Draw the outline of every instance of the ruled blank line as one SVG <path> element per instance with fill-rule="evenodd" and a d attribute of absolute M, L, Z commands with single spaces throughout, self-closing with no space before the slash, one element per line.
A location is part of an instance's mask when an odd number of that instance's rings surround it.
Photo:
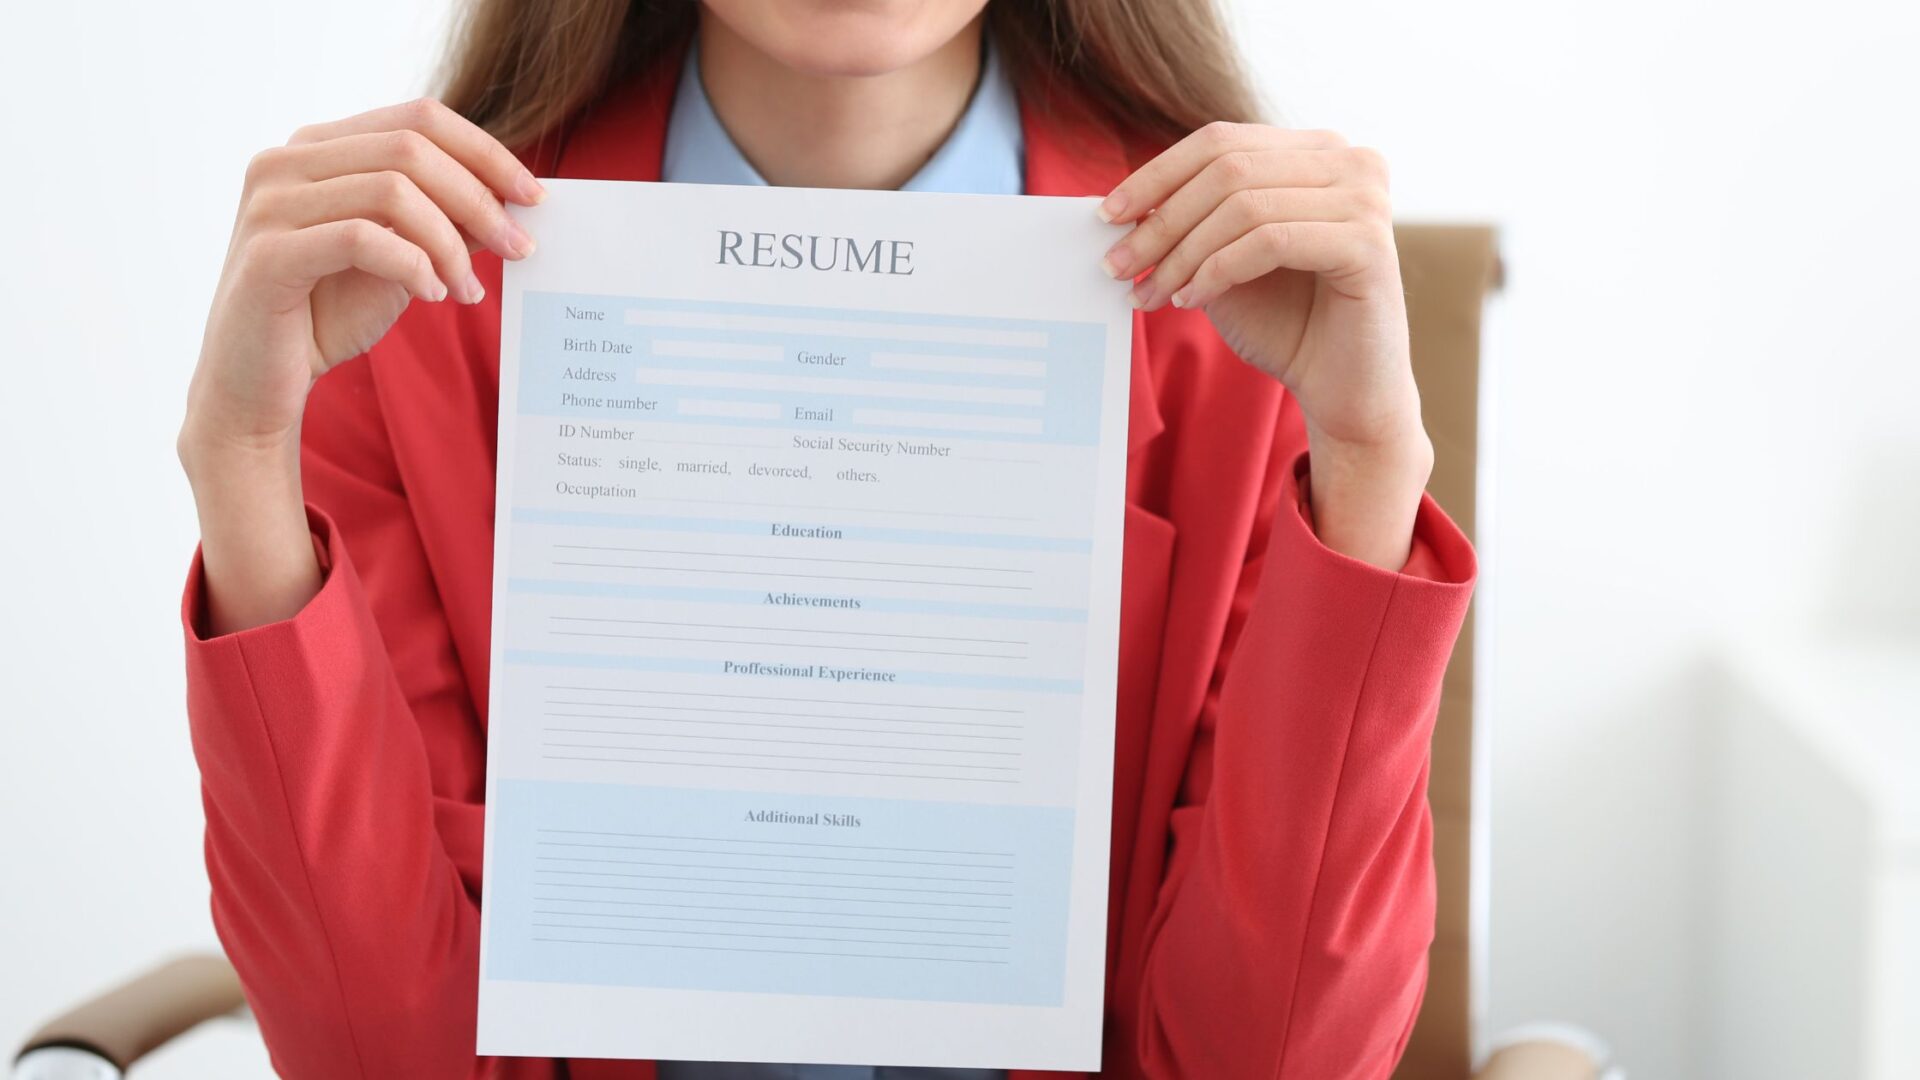
<path fill-rule="evenodd" d="M 649 342 L 650 353 L 655 357 L 686 359 L 713 359 L 776 362 L 784 359 L 784 347 L 775 344 L 656 339 Z"/>
<path fill-rule="evenodd" d="M 667 752 L 679 754 L 701 754 L 715 756 L 734 755 L 788 761 L 813 761 L 843 763 L 874 764 L 896 766 L 957 768 L 999 772 L 1020 771 L 1016 766 L 933 763 L 796 754 L 768 753 L 755 753 L 739 751 L 687 749 L 648 746 L 641 747 L 555 742 L 544 742 L 540 745 L 554 748 L 618 750 L 646 752 Z"/>
<path fill-rule="evenodd" d="M 650 759 L 558 755 L 544 754 L 544 758 L 551 760 L 563 760 L 642 764 L 676 767 L 699 767 L 759 771 L 770 771 L 830 775 L 1000 783 L 1010 784 L 1019 782 L 1011 778 L 970 777 L 915 773 L 905 774 L 859 770 L 834 770 L 773 766 L 756 766 L 736 764 L 665 761 Z"/>
<path fill-rule="evenodd" d="M 778 502 L 755 502 L 730 499 L 681 498 L 660 496 L 648 496 L 654 502 L 708 504 L 792 510 L 809 510 L 842 513 L 860 513 L 1029 522 L 1036 519 L 1030 516 L 985 514 L 969 511 L 925 511 L 887 508 L 813 505 Z M 761 449 L 777 449 L 781 447 L 747 443 L 705 443 L 686 440 L 656 439 L 635 442 L 683 443 L 687 445 L 720 446 Z M 965 460 L 1005 461 L 1029 464 L 1039 464 L 1033 459 L 976 458 L 968 456 Z"/>
<path fill-rule="evenodd" d="M 537 895 L 533 897 L 534 901 L 619 906 L 661 907 L 694 910 L 712 910 L 810 915 L 833 915 L 837 913 L 785 908 L 766 908 L 725 905 L 683 904 L 655 901 L 638 901 Z M 907 915 L 875 912 L 860 912 L 849 917 L 968 923 L 973 924 L 1010 925 L 1012 920 L 941 916 Z M 577 887 L 551 882 L 551 887 Z M 818 902 L 827 898 L 808 898 Z M 868 901 L 882 903 L 887 901 Z M 959 905 L 970 907 L 978 905 Z"/>
<path fill-rule="evenodd" d="M 912 866 L 935 866 L 1005 870 L 1011 867 L 988 864 L 941 862 L 870 857 L 807 855 L 781 853 L 731 852 L 678 847 L 665 847 L 645 845 L 591 844 L 580 842 L 539 840 L 535 843 L 540 846 L 561 846 L 608 850 L 633 850 L 697 854 L 727 857 L 757 857 L 819 861 L 858 862 L 872 862 Z"/>
<path fill-rule="evenodd" d="M 660 892 L 695 895 L 706 895 L 761 899 L 789 899 L 819 902 L 879 904 L 986 910 L 1011 910 L 1011 905 L 995 904 L 969 904 L 965 903 L 846 897 L 794 896 L 779 894 L 688 889 L 673 887 L 648 887 L 566 882 L 535 882 L 540 887 L 554 887 L 616 891 Z"/>
<path fill-rule="evenodd" d="M 635 438 L 626 441 L 643 444 L 680 445 L 725 448 L 771 449 L 783 449 L 780 443 L 763 443 L 728 441 L 710 441 L 679 439 L 647 438 Z M 676 502 L 681 501 L 734 502 L 731 500 L 699 500 L 665 499 L 656 498 L 654 501 Z"/>
<path fill-rule="evenodd" d="M 649 915 L 629 915 L 616 913 L 565 911 L 534 909 L 531 914 L 566 917 L 597 917 L 639 921 L 685 922 L 718 925 L 741 925 L 814 929 L 845 930 L 859 932 L 879 932 L 909 934 L 942 934 L 952 936 L 990 937 L 1007 939 L 1014 936 L 1008 932 L 899 928 L 894 927 L 803 923 L 769 920 L 711 919 Z"/>
<path fill-rule="evenodd" d="M 777 402 L 755 402 L 699 399 L 683 397 L 677 402 L 676 411 L 679 415 L 741 419 L 757 419 L 774 420 L 781 418 L 782 408 Z"/>
<path fill-rule="evenodd" d="M 1016 408 L 1043 408 L 1046 403 L 1046 387 L 1016 387 L 861 378 L 840 374 L 767 374 L 755 371 L 719 371 L 701 367 L 692 368 L 645 366 L 631 375 L 636 386 L 681 388 L 681 392 L 719 390 L 777 395 L 829 395 L 865 399 L 887 404 L 936 401 Z M 994 421 L 984 425 L 968 424 L 961 430 L 1027 431 L 1030 427 L 999 416 L 966 417 L 968 421 Z M 858 424 L 862 409 L 854 409 L 854 423 Z M 883 416 L 897 415 L 887 410 L 873 410 Z"/>
<path fill-rule="evenodd" d="M 868 366 L 875 369 L 951 373 L 982 376 L 1044 377 L 1048 362 L 1040 359 L 916 353 L 877 350 L 869 353 Z"/>
<path fill-rule="evenodd" d="M 1042 435 L 1046 429 L 1042 417 L 1009 416 L 1001 414 L 931 413 L 922 411 L 865 407 L 853 407 L 848 421 L 855 427 L 903 427 L 929 429 L 941 432 L 962 432 L 988 434 Z"/>
<path fill-rule="evenodd" d="M 625 325 L 718 331 L 731 334 L 798 335 L 830 335 L 845 338 L 969 345 L 997 348 L 1047 349 L 1051 343 L 1045 330 L 1021 330 L 973 325 L 952 325 L 912 321 L 835 319 L 831 318 L 681 310 L 657 307 L 629 307 L 623 313 Z"/>
<path fill-rule="evenodd" d="M 685 567 L 606 563 L 562 560 L 554 560 L 552 564 L 556 566 L 621 569 L 745 576 L 778 577 L 801 579 L 907 584 L 1021 591 L 1031 591 L 1031 586 L 1017 585 L 998 585 L 963 582 L 865 577 L 785 572 L 709 569 Z"/>
<path fill-rule="evenodd" d="M 575 835 L 615 836 L 626 838 L 679 840 L 686 841 L 736 843 L 779 846 L 823 847 L 833 849 L 905 851 L 912 853 L 1013 857 L 1015 853 L 1011 852 L 946 849 L 928 849 L 895 846 L 775 839 L 750 839 L 671 834 L 651 834 L 604 830 L 567 829 L 539 827 L 536 832 Z"/>
<path fill-rule="evenodd" d="M 965 726 L 1012 730 L 1022 729 L 1025 725 L 997 723 L 983 721 L 935 720 L 889 717 L 854 716 L 839 714 L 792 713 L 767 710 L 739 709 L 661 704 L 628 704 L 616 702 L 603 702 L 544 699 L 542 703 L 550 705 L 567 705 L 630 709 L 650 708 L 741 715 L 758 715 L 806 719 L 825 719 L 870 722 L 903 723 L 939 726 Z"/>
<path fill-rule="evenodd" d="M 716 741 L 745 742 L 827 747 L 877 749 L 953 754 L 1004 756 L 1022 756 L 1019 751 L 1001 751 L 886 744 L 851 744 L 837 741 L 780 739 L 763 737 L 691 735 L 662 732 L 621 732 L 603 731 L 598 733 L 628 736 Z M 589 733 L 580 729 L 548 727 L 542 730 L 550 732 Z M 908 733 L 902 733 L 897 737 L 909 737 Z"/>
<path fill-rule="evenodd" d="M 785 724 L 772 722 L 730 721 L 685 718 L 608 716 L 603 714 L 556 713 L 549 712 L 542 715 L 552 718 L 584 718 L 600 720 L 613 719 L 626 721 L 768 728 L 785 731 L 821 731 L 868 734 L 882 734 L 903 736 L 908 733 L 874 729 Z M 1024 741 L 1022 736 L 1003 736 L 937 732 L 921 732 L 916 735 L 922 738 L 937 737 L 941 738 L 1004 741 Z M 643 732 L 549 726 L 546 730 L 561 732 L 623 735 L 628 734 L 647 734 Z"/>
<path fill-rule="evenodd" d="M 604 551 L 708 557 L 739 558 L 762 560 L 821 562 L 869 566 L 883 566 L 926 569 L 948 569 L 968 571 L 1023 574 L 1031 575 L 1037 572 L 1032 569 L 954 564 L 931 564 L 877 560 L 727 552 L 600 545 L 568 544 L 557 543 L 550 546 L 557 549 Z"/>
<path fill-rule="evenodd" d="M 822 889 L 903 892 L 933 895 L 953 895 L 977 897 L 1013 897 L 1012 892 L 985 892 L 918 887 L 880 886 L 782 881 L 763 881 L 748 879 L 715 878 L 696 876 L 604 871 L 579 871 L 539 868 L 537 874 L 581 876 L 610 876 L 630 879 L 688 881 L 715 884 L 749 884 L 778 887 L 802 887 Z"/>
<path fill-rule="evenodd" d="M 991 707 L 861 701 L 838 699 L 820 699 L 775 695 L 760 695 L 612 687 L 599 687 L 549 684 L 544 689 L 658 695 L 685 696 L 731 699 L 773 701 L 792 703 L 851 705 L 877 707 L 1020 714 L 1025 710 Z"/>
<path fill-rule="evenodd" d="M 549 630 L 555 636 L 578 636 L 630 640 L 672 641 L 689 643 L 722 644 L 768 648 L 825 650 L 1009 660 L 1024 660 L 1029 658 L 1024 655 L 994 654 L 954 651 L 889 648 L 873 646 L 830 645 L 813 643 L 694 638 L 683 636 L 604 632 Z"/>
<path fill-rule="evenodd" d="M 931 947 L 995 951 L 1008 951 L 1012 946 L 965 943 L 905 942 L 870 939 L 849 939 L 812 935 L 782 935 L 748 932 L 710 931 L 634 928 L 618 926 L 573 923 L 561 924 L 534 922 L 532 926 L 539 928 L 600 930 L 639 934 L 667 934 L 693 936 L 716 936 L 734 938 L 742 937 L 759 939 L 833 943 L 868 944 L 914 947 Z"/>
<path fill-rule="evenodd" d="M 841 876 L 909 880 L 928 880 L 975 884 L 1015 884 L 1011 879 L 980 879 L 939 875 L 894 874 L 771 867 L 752 867 L 704 864 L 686 864 L 673 862 L 597 857 L 540 855 L 533 857 L 538 861 L 564 861 L 598 863 L 617 865 L 633 865 L 743 872 L 775 872 L 824 876 Z"/>
<path fill-rule="evenodd" d="M 724 624 L 627 618 L 550 615 L 550 619 L 558 621 L 651 625 L 675 627 L 812 634 L 826 634 L 838 636 L 860 636 L 1023 646 L 1031 644 L 1028 640 L 987 639 L 941 635 L 910 634 L 876 631 L 857 631 L 758 625 Z"/>
<path fill-rule="evenodd" d="M 623 945 L 635 947 L 693 949 L 708 951 L 742 952 L 762 954 L 858 958 L 1004 965 L 1008 961 L 1001 960 L 933 957 L 797 950 L 742 948 L 663 943 L 534 937 L 535 942 L 605 945 Z"/>

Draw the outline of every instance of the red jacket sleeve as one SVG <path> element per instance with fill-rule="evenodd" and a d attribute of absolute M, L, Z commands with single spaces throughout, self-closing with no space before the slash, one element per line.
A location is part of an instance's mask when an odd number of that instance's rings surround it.
<path fill-rule="evenodd" d="M 1150 1076 L 1322 1080 L 1389 1077 L 1419 1008 L 1436 904 L 1426 787 L 1430 741 L 1444 669 L 1464 617 L 1476 568 L 1469 542 L 1429 498 L 1422 499 L 1409 564 L 1398 574 L 1344 557 L 1321 545 L 1310 527 L 1303 437 L 1277 439 L 1256 527 L 1172 822 L 1169 869 L 1150 923 L 1140 1005 L 1142 1065 Z"/>
<path fill-rule="evenodd" d="M 196 557 L 184 599 L 190 729 L 202 779 L 213 918 L 282 1076 L 453 1078 L 476 1072 L 473 1038 L 477 963 L 477 835 L 452 837 L 475 852 L 469 880 L 449 855 L 443 821 L 467 821 L 453 806 L 471 796 L 471 821 L 477 824 L 479 791 L 435 791 L 446 764 L 429 760 L 422 730 L 462 725 L 478 737 L 429 572 L 391 461 L 364 358 L 317 383 L 305 424 L 303 471 L 312 529 L 326 575 L 322 590 L 290 620 L 214 638 L 201 636 L 202 574 Z M 349 548 L 378 570 L 377 588 L 364 586 Z"/>

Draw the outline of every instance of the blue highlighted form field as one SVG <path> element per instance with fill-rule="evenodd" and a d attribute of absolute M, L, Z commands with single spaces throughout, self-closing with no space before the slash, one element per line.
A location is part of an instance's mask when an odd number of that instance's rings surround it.
<path fill-rule="evenodd" d="M 524 295 L 519 401 L 520 415 L 785 429 L 854 437 L 969 437 L 1011 442 L 1090 445 L 1098 441 L 1106 328 L 1099 324 L 550 293 L 530 291 Z"/>
<path fill-rule="evenodd" d="M 621 583 L 521 578 L 509 578 L 506 589 L 510 593 L 604 599 L 735 605 L 759 608 L 766 604 L 766 590 L 663 585 L 634 585 Z M 909 614 L 1007 620 L 1085 623 L 1088 614 L 1084 607 L 1057 607 L 857 596 L 863 611 L 879 614 Z"/>
<path fill-rule="evenodd" d="M 684 675 L 765 677 L 770 684 L 801 685 L 847 681 L 836 677 L 836 672 L 847 670 L 836 666 L 796 661 L 769 671 L 742 672 L 729 669 L 725 660 L 616 654 L 560 652 L 506 648 L 500 657 L 507 665 L 652 672 Z M 1080 679 L 888 669 L 890 685 L 1037 693 L 1080 694 L 1084 687 Z"/>
<path fill-rule="evenodd" d="M 484 899 L 489 911 L 488 979 L 1029 1005 L 1058 1005 L 1062 1002 L 1073 812 L 1067 807 L 989 805 L 502 779 L 490 807 L 497 829 Z"/>
<path fill-rule="evenodd" d="M 571 510 L 546 510 L 515 507 L 510 516 L 515 525 L 566 525 L 753 537 L 764 537 L 769 529 L 768 521 Z M 844 540 L 1005 550 L 1085 553 L 1091 550 L 1091 541 L 1081 538 L 959 532 L 803 522 L 790 524 L 800 528 L 833 528 Z"/>

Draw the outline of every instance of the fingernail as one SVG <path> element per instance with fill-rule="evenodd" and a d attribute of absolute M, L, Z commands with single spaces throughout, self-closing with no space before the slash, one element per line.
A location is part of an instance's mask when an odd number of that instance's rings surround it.
<path fill-rule="evenodd" d="M 1116 245 L 1106 253 L 1102 261 L 1102 267 L 1109 276 L 1116 279 L 1121 279 L 1127 276 L 1127 272 L 1131 264 L 1131 256 L 1124 245 Z"/>
<path fill-rule="evenodd" d="M 439 302 L 444 300 L 448 294 L 448 289 L 446 285 L 436 278 L 427 292 L 424 298 L 431 302 Z"/>
<path fill-rule="evenodd" d="M 484 287 L 475 275 L 469 273 L 462 287 L 462 302 L 469 304 L 476 304 L 483 300 L 486 294 Z"/>
<path fill-rule="evenodd" d="M 1125 209 L 1128 202 L 1123 194 L 1117 191 L 1108 196 L 1097 206 L 1097 213 L 1102 221 L 1110 223 L 1116 220 Z"/>
<path fill-rule="evenodd" d="M 523 170 L 517 185 L 517 195 L 519 200 L 528 205 L 536 205 L 543 201 L 547 194 L 546 190 L 530 172 Z"/>
<path fill-rule="evenodd" d="M 536 245 L 530 234 L 516 221 L 509 217 L 507 221 L 503 243 L 513 258 L 524 258 L 533 253 Z"/>
<path fill-rule="evenodd" d="M 1134 286 L 1128 293 L 1128 301 L 1130 306 L 1136 309 L 1146 309 L 1151 297 L 1153 287 L 1148 283 L 1142 282 Z"/>
<path fill-rule="evenodd" d="M 1170 299 L 1170 303 L 1177 308 L 1187 308 L 1192 297 L 1192 288 L 1188 286 L 1174 292 Z"/>

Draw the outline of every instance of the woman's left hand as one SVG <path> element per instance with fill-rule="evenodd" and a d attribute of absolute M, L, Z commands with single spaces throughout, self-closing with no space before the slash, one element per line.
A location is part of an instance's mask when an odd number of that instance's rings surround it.
<path fill-rule="evenodd" d="M 1104 265 L 1115 278 L 1139 277 L 1130 299 L 1148 312 L 1167 305 L 1205 310 L 1228 345 L 1243 359 L 1280 380 L 1297 399 L 1306 418 L 1311 445 L 1314 521 L 1323 542 L 1348 554 L 1396 570 L 1406 559 L 1414 515 L 1431 466 L 1432 450 L 1422 426 L 1410 362 L 1407 323 L 1383 159 L 1376 151 L 1351 147 L 1336 134 L 1221 122 L 1199 129 L 1134 172 L 1100 204 L 1102 218 L 1135 226 L 1108 251 Z"/>

